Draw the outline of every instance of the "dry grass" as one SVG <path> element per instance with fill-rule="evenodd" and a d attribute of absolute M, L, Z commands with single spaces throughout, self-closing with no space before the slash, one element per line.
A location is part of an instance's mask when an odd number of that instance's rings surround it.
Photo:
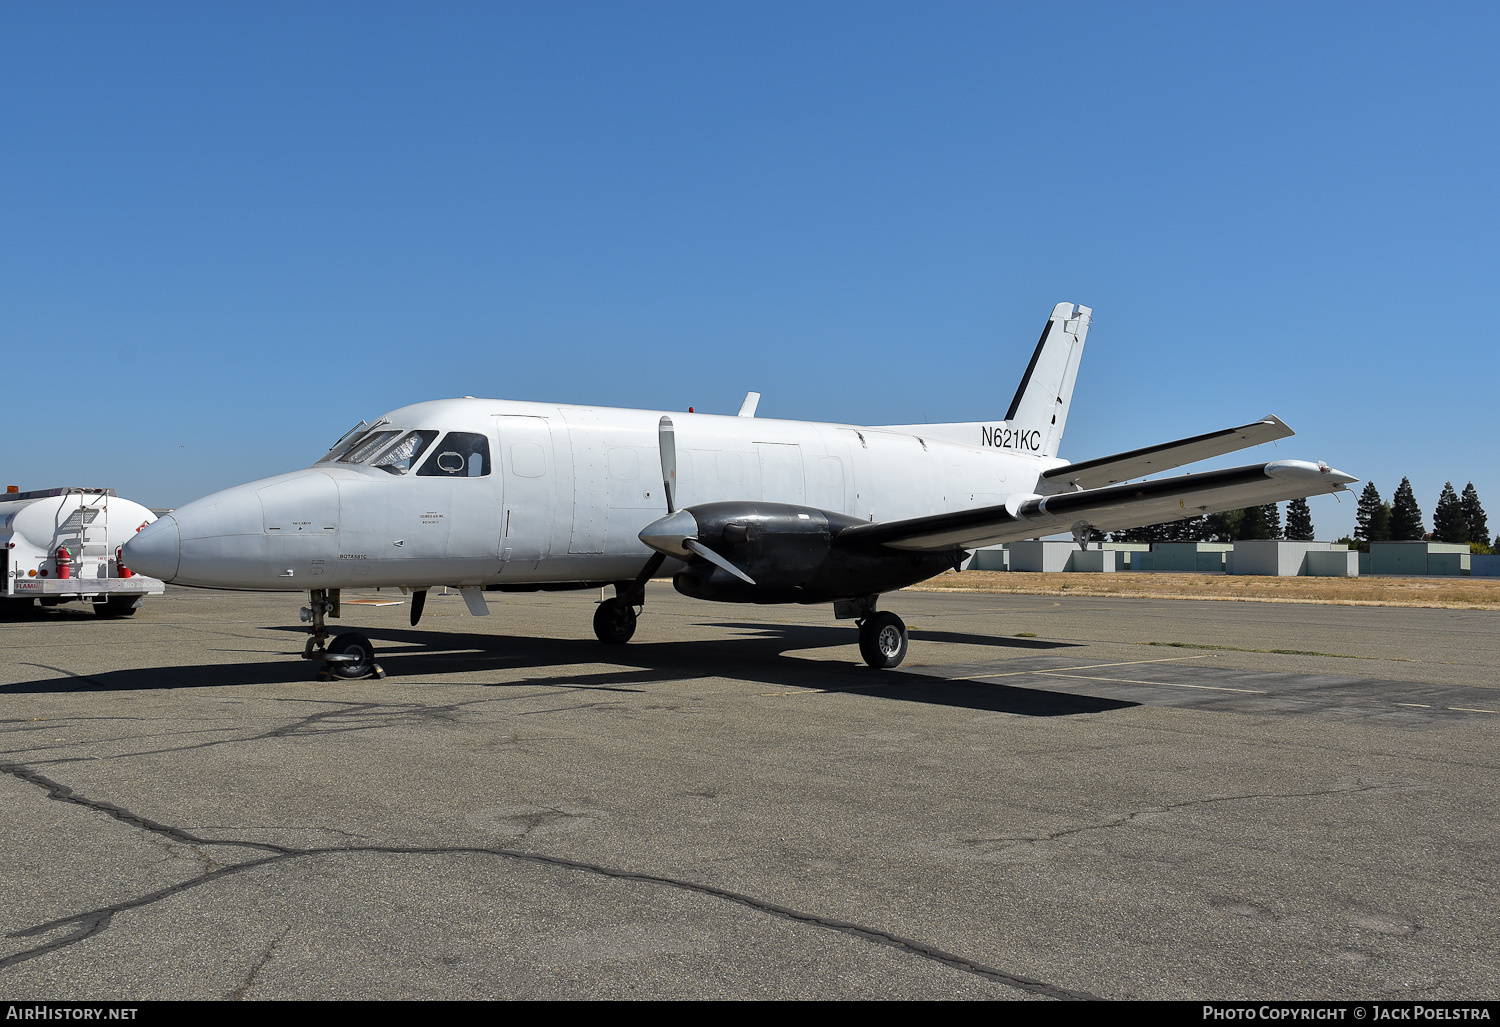
<path fill-rule="evenodd" d="M 1500 610 L 1500 578 L 1436 577 L 1385 577 L 1335 578 L 1246 576 L 1136 572 L 1098 573 L 1045 573 L 977 571 L 949 572 L 912 587 L 923 591 L 956 591 L 1010 594 L 1111 596 L 1149 598 L 1180 598 L 1247 601 Z"/>

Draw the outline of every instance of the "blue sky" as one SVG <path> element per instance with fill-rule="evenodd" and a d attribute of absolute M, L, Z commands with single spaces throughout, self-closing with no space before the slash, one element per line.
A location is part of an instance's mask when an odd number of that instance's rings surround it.
<path fill-rule="evenodd" d="M 882 424 L 1001 417 L 1052 304 L 1073 300 L 1096 310 L 1062 455 L 1078 460 L 1278 414 L 1299 437 L 1216 463 L 1291 456 L 1325 460 L 1390 492 L 1409 475 L 1428 520 L 1444 480 L 1471 481 L 1500 516 L 1492 411 L 1497 208 L 1498 10 L 1492 5 L 679 3 L 70 5 L 12 2 L 0 7 L 0 339 L 8 404 L 5 484 L 107 484 L 148 505 L 174 505 L 232 484 L 308 464 L 351 424 L 408 402 L 462 394 L 733 413 L 746 390 L 762 391 L 761 415 Z M 1353 502 L 1313 501 L 1320 537 L 1352 528 Z"/>

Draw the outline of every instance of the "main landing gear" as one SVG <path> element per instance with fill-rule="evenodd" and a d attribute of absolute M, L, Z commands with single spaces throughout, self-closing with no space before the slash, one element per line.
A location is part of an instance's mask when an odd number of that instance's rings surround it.
<path fill-rule="evenodd" d="M 908 634 L 905 624 L 899 616 L 888 611 L 883 611 L 859 621 L 859 647 L 865 662 L 871 667 L 877 669 L 894 668 L 903 662 L 908 648 Z"/>
<path fill-rule="evenodd" d="M 902 619 L 894 613 L 876 610 L 878 595 L 871 595 L 857 599 L 835 602 L 834 607 L 835 618 L 842 620 L 854 619 L 859 629 L 859 646 L 862 657 L 869 666 L 876 669 L 894 668 L 903 662 L 908 648 L 908 632 Z"/>
<path fill-rule="evenodd" d="M 876 610 L 877 594 L 853 600 L 841 601 L 834 603 L 835 618 L 843 620 L 854 619 L 859 629 L 859 646 L 862 657 L 869 666 L 876 669 L 894 668 L 903 662 L 907 653 L 909 638 L 906 626 L 898 614 Z M 598 602 L 593 619 L 594 632 L 601 643 L 612 645 L 626 643 L 634 636 L 638 620 L 637 609 L 644 605 L 644 590 L 637 582 L 616 582 L 616 596 Z"/>
<path fill-rule="evenodd" d="M 310 590 L 310 606 L 301 610 L 301 620 L 311 624 L 310 635 L 302 655 L 304 659 L 320 661 L 322 665 L 318 673 L 318 680 L 374 678 L 385 678 L 385 672 L 374 659 L 374 647 L 365 635 L 355 632 L 340 633 L 329 644 L 325 618 L 340 618 L 339 589 Z"/>

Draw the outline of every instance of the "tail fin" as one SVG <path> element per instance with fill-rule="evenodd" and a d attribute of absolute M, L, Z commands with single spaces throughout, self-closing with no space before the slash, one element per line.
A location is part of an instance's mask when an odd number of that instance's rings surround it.
<path fill-rule="evenodd" d="M 984 448 L 998 449 L 1035 456 L 1056 457 L 1060 446 L 1087 331 L 1091 323 L 1091 308 L 1061 302 L 1053 309 L 1003 422 L 971 422 L 882 426 L 890 430 Z"/>
<path fill-rule="evenodd" d="M 1028 443 L 1025 450 L 1047 457 L 1056 456 L 1064 430 L 1086 335 L 1091 322 L 1091 308 L 1060 302 L 1054 309 L 1046 325 L 1005 417 L 1008 427 L 1015 433 L 1024 434 Z"/>

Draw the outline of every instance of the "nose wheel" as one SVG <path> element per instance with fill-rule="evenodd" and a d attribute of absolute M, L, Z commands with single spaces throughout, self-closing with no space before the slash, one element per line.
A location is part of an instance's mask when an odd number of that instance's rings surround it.
<path fill-rule="evenodd" d="M 385 678 L 385 672 L 374 659 L 374 648 L 368 637 L 356 632 L 341 633 L 329 643 L 326 617 L 338 618 L 340 613 L 339 590 L 311 590 L 309 606 L 301 611 L 302 620 L 310 624 L 310 635 L 301 658 L 321 662 L 318 680 L 374 678 Z"/>
<path fill-rule="evenodd" d="M 905 624 L 899 616 L 886 610 L 872 614 L 859 622 L 859 647 L 865 662 L 874 669 L 895 668 L 905 659 L 908 646 L 908 634 Z"/>
<path fill-rule="evenodd" d="M 593 620 L 593 628 L 599 641 L 605 644 L 623 644 L 632 637 L 636 629 L 638 619 L 634 609 L 625 598 L 617 596 L 598 603 Z"/>

